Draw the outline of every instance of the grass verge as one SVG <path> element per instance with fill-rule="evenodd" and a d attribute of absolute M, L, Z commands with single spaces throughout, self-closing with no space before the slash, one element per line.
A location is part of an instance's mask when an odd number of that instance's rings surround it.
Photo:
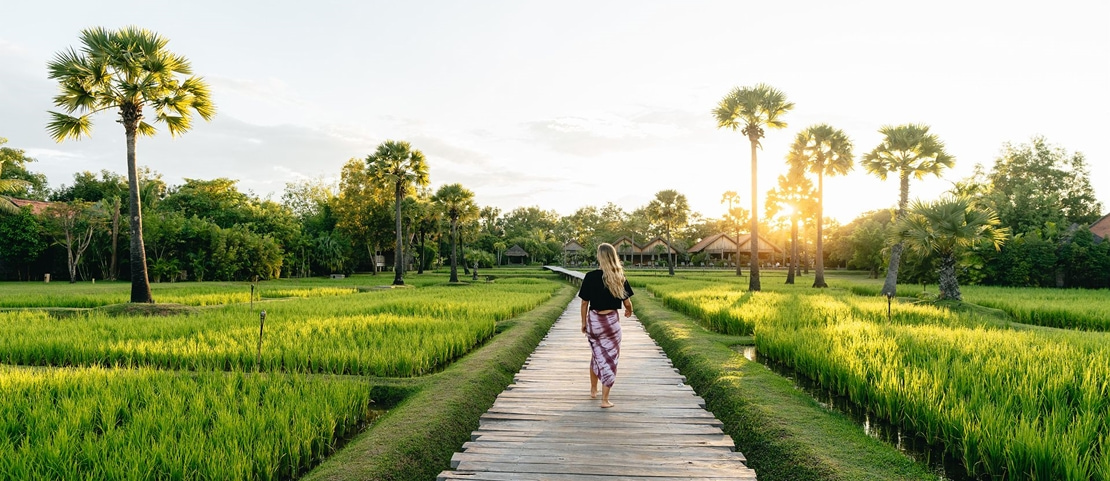
<path fill-rule="evenodd" d="M 438 473 L 450 467 L 450 458 L 470 437 L 470 433 L 478 428 L 480 416 L 490 408 L 497 396 L 511 383 L 514 376 L 574 296 L 576 290 L 567 285 L 538 308 L 498 324 L 499 333 L 486 345 L 468 354 L 443 371 L 426 377 L 416 386 L 414 392 L 380 419 L 373 427 L 356 437 L 302 479 L 309 480 L 397 480 L 434 479 Z"/>
<path fill-rule="evenodd" d="M 716 334 L 705 330 L 692 319 L 664 308 L 659 301 L 646 295 L 637 302 L 637 313 L 651 336 L 665 351 L 674 364 L 687 378 L 690 385 L 705 399 L 707 406 L 724 424 L 724 429 L 735 441 L 737 450 L 743 453 L 761 481 L 860 480 L 936 480 L 936 476 L 901 453 L 866 434 L 845 417 L 822 407 L 805 393 L 793 387 L 792 383 L 758 363 L 748 361 L 730 347 L 730 338 L 738 344 L 749 338 Z"/>

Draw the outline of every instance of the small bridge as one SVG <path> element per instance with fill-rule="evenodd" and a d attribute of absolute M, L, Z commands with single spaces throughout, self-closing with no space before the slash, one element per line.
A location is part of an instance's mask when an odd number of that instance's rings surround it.
<path fill-rule="evenodd" d="M 580 285 L 585 275 L 585 273 L 564 268 L 560 266 L 553 266 L 549 265 L 542 268 L 562 275 L 574 285 Z"/>
<path fill-rule="evenodd" d="M 590 350 L 580 328 L 580 300 L 574 299 L 510 385 L 481 418 L 480 427 L 452 460 L 452 469 L 439 474 L 438 481 L 550 480 L 554 481 L 625 480 L 673 481 L 694 479 L 729 480 L 756 480 L 755 472 L 744 465 L 745 456 L 735 451 L 732 439 L 721 431 L 721 422 L 704 409 L 704 401 L 696 395 L 635 318 L 621 318 L 622 344 L 617 380 L 610 398 L 616 407 L 602 410 L 598 400 L 590 399 L 588 369 Z M 546 268 L 580 280 L 584 274 L 551 266 Z"/>

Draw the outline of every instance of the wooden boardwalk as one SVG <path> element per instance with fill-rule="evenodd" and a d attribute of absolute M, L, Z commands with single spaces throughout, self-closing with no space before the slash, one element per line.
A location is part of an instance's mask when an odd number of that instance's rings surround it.
<path fill-rule="evenodd" d="M 437 480 L 549 480 L 553 481 L 618 480 L 756 480 L 755 472 L 744 465 L 744 455 L 733 451 L 733 441 L 720 430 L 721 423 L 705 410 L 703 400 L 694 393 L 658 346 L 652 341 L 638 321 L 621 317 L 622 346 L 617 378 L 609 399 L 617 406 L 602 410 L 598 400 L 589 399 L 588 365 L 590 352 L 585 336 L 580 332 L 579 299 L 574 299 L 510 385 L 482 417 L 479 428 L 452 460 L 452 470 L 441 472 Z"/>

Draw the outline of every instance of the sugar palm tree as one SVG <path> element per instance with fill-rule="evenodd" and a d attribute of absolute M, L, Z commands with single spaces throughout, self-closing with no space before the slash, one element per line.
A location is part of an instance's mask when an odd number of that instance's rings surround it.
<path fill-rule="evenodd" d="M 688 221 L 689 207 L 686 197 L 674 190 L 669 189 L 658 192 L 655 197 L 647 206 L 647 213 L 652 222 L 661 227 L 667 237 L 668 247 L 668 258 L 669 275 L 674 276 L 673 241 L 673 235 L 674 231 L 684 227 Z"/>
<path fill-rule="evenodd" d="M 729 190 L 722 194 L 721 203 L 728 203 L 728 209 L 726 212 L 726 217 L 731 217 L 734 223 L 734 240 L 736 244 L 735 262 L 736 266 L 736 276 L 742 276 L 742 269 L 739 260 L 739 219 L 732 215 L 734 202 L 739 203 L 739 194 L 735 191 Z"/>
<path fill-rule="evenodd" d="M 392 285 L 404 285 L 403 274 L 403 240 L 401 207 L 405 197 L 416 188 L 428 185 L 429 180 L 427 163 L 422 151 L 412 149 L 409 142 L 388 140 L 379 145 L 376 151 L 366 158 L 371 179 L 377 184 L 388 187 L 394 193 L 396 234 L 395 255 L 395 278 Z"/>
<path fill-rule="evenodd" d="M 451 231 L 450 282 L 458 282 L 457 265 L 457 246 L 459 235 L 459 226 L 461 222 L 465 222 L 478 215 L 479 210 L 474 200 L 473 192 L 465 188 L 459 183 L 445 185 L 439 188 L 433 198 L 449 221 Z"/>
<path fill-rule="evenodd" d="M 895 217 L 895 222 L 905 214 L 909 192 L 909 180 L 912 175 L 919 180 L 930 174 L 939 177 L 942 171 L 953 166 L 955 159 L 946 152 L 943 142 L 934 134 L 929 133 L 929 126 L 921 124 L 905 124 L 898 126 L 884 126 L 878 131 L 885 136 L 882 142 L 862 158 L 861 163 L 866 171 L 882 180 L 893 174 L 898 176 L 900 182 L 898 207 Z M 897 278 L 903 246 L 900 242 L 896 242 L 891 248 L 887 274 L 881 293 L 888 297 L 895 297 Z"/>
<path fill-rule="evenodd" d="M 825 176 L 845 175 L 853 166 L 852 142 L 842 130 L 834 128 L 826 124 L 818 124 L 807 128 L 797 134 L 788 156 L 788 162 L 798 163 L 797 167 L 808 171 L 817 175 L 817 216 L 816 267 L 813 287 L 828 287 L 824 279 L 823 248 L 823 180 Z"/>
<path fill-rule="evenodd" d="M 787 174 L 778 176 L 778 187 L 768 192 L 767 197 L 767 216 L 771 217 L 784 211 L 789 213 L 791 228 L 791 260 L 788 266 L 786 284 L 794 284 L 799 265 L 798 240 L 798 225 L 803 216 L 816 210 L 817 202 L 816 195 L 811 181 L 806 177 L 802 161 L 792 161 L 788 153 L 787 162 L 790 168 Z"/>
<path fill-rule="evenodd" d="M 131 302 L 152 302 L 142 232 L 140 192 L 136 155 L 136 140 L 138 136 L 153 136 L 156 128 L 142 119 L 153 113 L 155 122 L 163 123 L 173 138 L 191 129 L 193 113 L 208 121 L 215 115 L 216 108 L 210 99 L 209 85 L 201 78 L 193 75 L 189 61 L 184 57 L 167 50 L 168 39 L 148 30 L 131 26 L 116 31 L 98 27 L 82 30 L 80 50 L 71 49 L 58 53 L 48 65 L 48 77 L 59 82 L 61 93 L 52 99 L 65 113 L 50 112 L 51 120 L 46 128 L 55 140 L 78 139 L 91 134 L 91 115 L 102 111 L 116 110 L 125 131 L 129 190 L 131 257 Z"/>
<path fill-rule="evenodd" d="M 930 203 L 915 201 L 903 217 L 896 221 L 894 231 L 895 239 L 910 249 L 926 255 L 933 254 L 939 258 L 939 283 L 940 299 L 961 300 L 956 271 L 958 256 L 967 249 L 987 243 L 998 250 L 1009 236 L 1009 228 L 1000 228 L 998 216 L 991 209 L 979 207 L 970 197 L 948 195 L 937 201 Z"/>
<path fill-rule="evenodd" d="M 766 84 L 758 84 L 753 87 L 736 87 L 722 99 L 713 113 L 718 123 L 718 127 L 739 130 L 749 138 L 751 150 L 751 181 L 752 185 L 751 234 L 751 256 L 749 290 L 760 291 L 760 283 L 758 259 L 758 226 L 757 149 L 760 145 L 759 139 L 764 138 L 764 128 L 782 129 L 788 125 L 780 118 L 794 107 L 793 103 L 787 101 L 784 93 Z"/>

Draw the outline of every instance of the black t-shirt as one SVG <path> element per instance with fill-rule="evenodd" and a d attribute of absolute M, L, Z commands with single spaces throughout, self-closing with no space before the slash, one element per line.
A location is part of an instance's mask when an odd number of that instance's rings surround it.
<path fill-rule="evenodd" d="M 624 284 L 625 296 L 620 298 L 613 297 L 603 280 L 603 275 L 602 270 L 598 269 L 589 272 L 585 275 L 579 292 L 578 297 L 585 301 L 589 301 L 589 308 L 593 310 L 612 310 L 619 309 L 622 305 L 622 300 L 631 297 L 634 293 L 626 278 Z"/>

